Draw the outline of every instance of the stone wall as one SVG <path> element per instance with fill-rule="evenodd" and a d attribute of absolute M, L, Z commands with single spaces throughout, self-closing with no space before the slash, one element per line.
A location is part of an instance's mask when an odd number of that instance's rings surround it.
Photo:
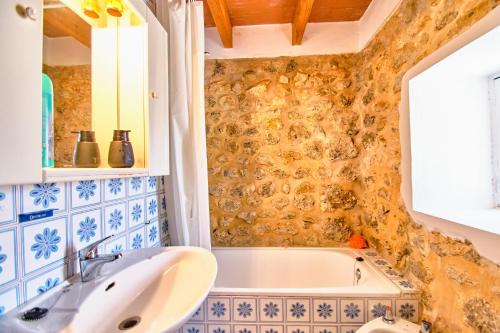
<path fill-rule="evenodd" d="M 43 70 L 52 80 L 54 92 L 54 154 L 56 167 L 72 166 L 73 151 L 77 140 L 77 135 L 72 133 L 72 131 L 89 130 L 92 126 L 91 122 L 92 118 L 91 107 L 91 65 L 65 66 L 50 66 L 44 65 Z"/>
<path fill-rule="evenodd" d="M 434 332 L 500 332 L 500 267 L 479 256 L 469 242 L 459 242 L 429 231 L 411 220 L 400 197 L 400 174 L 399 111 L 401 78 L 412 66 L 475 22 L 499 4 L 500 0 L 403 0 L 399 8 L 365 49 L 357 55 L 235 60 L 211 60 L 206 62 L 206 110 L 211 219 L 214 245 L 235 246 L 320 246 L 343 245 L 351 232 L 360 231 L 366 236 L 371 247 L 376 248 L 422 290 L 423 318 L 434 322 Z"/>
<path fill-rule="evenodd" d="M 359 188 L 357 166 L 353 163 L 360 152 L 353 140 L 358 133 L 358 116 L 352 109 L 355 93 L 352 72 L 352 56 L 320 56 L 316 57 L 280 58 L 269 60 L 240 60 L 206 61 L 206 112 L 211 218 L 215 245 L 269 245 L 298 246 L 337 245 L 346 241 L 361 216 L 358 206 Z"/>

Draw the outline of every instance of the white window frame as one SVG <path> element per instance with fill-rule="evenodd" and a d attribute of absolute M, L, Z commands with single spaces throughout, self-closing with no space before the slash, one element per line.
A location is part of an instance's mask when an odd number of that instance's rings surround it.
<path fill-rule="evenodd" d="M 492 148 L 492 157 L 493 177 L 492 181 L 494 201 L 494 208 L 500 208 L 500 72 L 498 72 L 488 78 L 489 80 L 489 96 L 491 108 L 491 126 Z"/>

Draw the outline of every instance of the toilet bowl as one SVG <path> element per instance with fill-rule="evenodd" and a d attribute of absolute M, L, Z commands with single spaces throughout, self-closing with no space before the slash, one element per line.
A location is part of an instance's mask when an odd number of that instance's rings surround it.
<path fill-rule="evenodd" d="M 381 317 L 373 320 L 367 323 L 357 330 L 357 333 L 419 333 L 420 327 L 415 324 L 400 318 L 396 318 L 394 324 L 388 324 L 383 322 Z"/>

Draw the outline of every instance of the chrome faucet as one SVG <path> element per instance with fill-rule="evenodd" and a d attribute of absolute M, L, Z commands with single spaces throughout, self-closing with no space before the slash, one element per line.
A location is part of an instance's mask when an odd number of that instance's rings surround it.
<path fill-rule="evenodd" d="M 112 235 L 93 243 L 82 249 L 78 250 L 79 265 L 80 263 L 81 281 L 86 282 L 93 280 L 97 277 L 101 267 L 105 264 L 116 260 L 122 257 L 122 253 L 103 255 L 98 254 L 98 246 L 103 242 L 114 236 Z"/>
<path fill-rule="evenodd" d="M 424 320 L 422 320 L 421 326 L 420 333 L 430 333 L 431 331 L 432 324 L 428 321 Z"/>

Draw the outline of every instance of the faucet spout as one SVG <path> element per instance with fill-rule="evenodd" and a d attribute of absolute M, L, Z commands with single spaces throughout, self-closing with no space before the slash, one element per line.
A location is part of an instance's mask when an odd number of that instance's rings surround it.
<path fill-rule="evenodd" d="M 96 278 L 99 274 L 101 267 L 105 264 L 116 260 L 122 257 L 121 253 L 114 254 L 100 255 L 98 250 L 98 246 L 112 236 L 108 236 L 108 237 L 91 244 L 84 248 L 78 251 L 79 263 L 80 264 L 81 280 L 83 282 L 87 282 L 92 280 Z"/>

